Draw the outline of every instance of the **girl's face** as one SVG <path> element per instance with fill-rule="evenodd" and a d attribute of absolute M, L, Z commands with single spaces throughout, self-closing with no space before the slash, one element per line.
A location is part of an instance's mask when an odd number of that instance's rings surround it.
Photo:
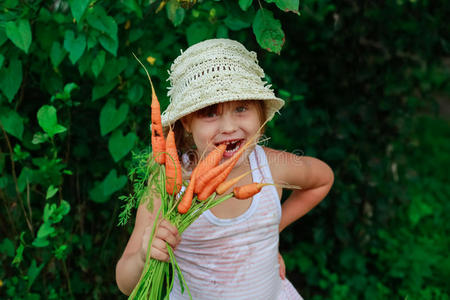
<path fill-rule="evenodd" d="M 224 154 L 225 159 L 230 157 L 248 140 L 255 135 L 262 123 L 262 117 L 261 110 L 256 101 L 233 101 L 208 107 L 190 115 L 188 121 L 184 121 L 185 130 L 191 132 L 199 154 L 203 153 L 207 154 L 217 146 L 224 143 L 228 145 Z"/>

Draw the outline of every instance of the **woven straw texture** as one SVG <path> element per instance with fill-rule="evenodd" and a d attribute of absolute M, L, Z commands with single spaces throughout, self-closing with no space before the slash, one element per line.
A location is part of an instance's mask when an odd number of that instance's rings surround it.
<path fill-rule="evenodd" d="M 268 84 L 262 80 L 264 72 L 258 64 L 256 53 L 248 51 L 241 43 L 228 39 L 211 39 L 199 43 L 192 46 L 175 59 L 169 72 L 170 88 L 168 94 L 170 98 L 170 104 L 162 115 L 162 126 L 168 126 L 184 116 L 213 104 L 236 100 L 265 100 L 266 117 L 271 119 L 274 115 L 284 104 L 284 100 L 277 98 Z"/>

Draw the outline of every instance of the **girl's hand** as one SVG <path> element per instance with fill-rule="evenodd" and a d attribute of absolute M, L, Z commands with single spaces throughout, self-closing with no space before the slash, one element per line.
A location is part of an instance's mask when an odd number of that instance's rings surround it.
<path fill-rule="evenodd" d="M 153 240 L 150 252 L 150 256 L 155 259 L 168 262 L 170 258 L 168 252 L 166 243 L 168 243 L 174 250 L 181 241 L 181 237 L 178 232 L 177 228 L 164 218 L 160 223 L 156 230 Z M 152 230 L 153 225 L 146 227 L 144 231 L 140 253 L 143 261 L 145 262 L 147 253 L 148 245 Z"/>
<path fill-rule="evenodd" d="M 280 253 L 278 253 L 278 259 L 280 267 L 279 270 L 280 276 L 283 281 L 285 278 L 286 273 L 285 264 L 283 259 Z"/>

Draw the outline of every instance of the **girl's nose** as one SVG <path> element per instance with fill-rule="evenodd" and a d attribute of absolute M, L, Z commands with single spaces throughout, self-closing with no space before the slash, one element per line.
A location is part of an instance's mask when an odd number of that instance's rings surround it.
<path fill-rule="evenodd" d="M 238 127 L 237 124 L 236 120 L 233 118 L 232 114 L 227 113 L 223 113 L 221 119 L 221 133 L 226 134 L 232 133 L 236 131 Z"/>

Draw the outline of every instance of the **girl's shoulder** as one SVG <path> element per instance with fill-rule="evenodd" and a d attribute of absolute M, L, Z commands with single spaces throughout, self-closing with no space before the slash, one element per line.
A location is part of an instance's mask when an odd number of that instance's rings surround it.
<path fill-rule="evenodd" d="M 275 182 L 281 182 L 286 181 L 287 174 L 291 172 L 300 167 L 299 161 L 301 160 L 301 156 L 283 150 L 279 150 L 267 147 L 262 147 L 266 155 L 267 160 L 272 174 L 272 176 Z"/>
<path fill-rule="evenodd" d="M 274 182 L 279 183 L 284 183 L 299 186 L 303 188 L 307 188 L 325 184 L 333 180 L 334 177 L 332 169 L 325 163 L 319 159 L 301 154 L 291 153 L 286 151 L 278 150 L 266 147 L 263 147 L 268 161 Z"/>
<path fill-rule="evenodd" d="M 267 147 L 263 147 L 272 175 L 274 182 L 279 183 L 283 183 L 296 185 L 300 186 L 304 184 L 304 180 L 307 178 L 310 173 L 309 171 L 312 160 L 316 160 L 314 158 L 305 156 L 301 154 L 292 153 L 284 150 L 278 150 L 271 148 Z"/>

